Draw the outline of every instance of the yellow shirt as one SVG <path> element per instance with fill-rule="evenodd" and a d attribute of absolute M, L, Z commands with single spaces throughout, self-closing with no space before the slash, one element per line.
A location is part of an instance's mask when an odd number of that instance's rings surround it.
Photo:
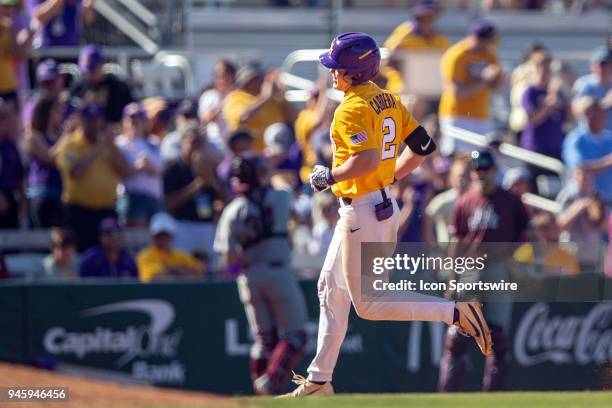
<path fill-rule="evenodd" d="M 577 257 L 567 250 L 559 246 L 555 246 L 553 247 L 548 247 L 543 256 L 542 262 L 547 275 L 575 275 L 579 274 L 579 263 Z M 517 248 L 513 256 L 514 260 L 518 262 L 531 265 L 535 264 L 535 257 L 533 245 L 528 243 L 526 243 Z"/>
<path fill-rule="evenodd" d="M 240 118 L 247 109 L 257 101 L 258 96 L 250 94 L 241 90 L 234 90 L 227 95 L 224 102 L 223 111 L 223 115 L 230 130 L 235 130 L 241 127 L 250 130 L 255 138 L 254 149 L 259 152 L 263 151 L 264 145 L 263 134 L 265 129 L 271 124 L 284 121 L 283 113 L 281 103 L 272 99 L 245 123 L 240 124 Z"/>
<path fill-rule="evenodd" d="M 159 275 L 165 272 L 167 268 L 173 269 L 186 268 L 196 269 L 204 273 L 204 264 L 194 257 L 187 253 L 179 250 L 163 251 L 154 246 L 150 246 L 140 252 L 137 258 L 137 263 L 140 281 L 149 282 L 154 279 Z"/>
<path fill-rule="evenodd" d="M 305 109 L 299 113 L 299 114 L 294 125 L 296 140 L 302 149 L 303 157 L 303 165 L 300 171 L 300 177 L 302 181 L 307 184 L 310 172 L 316 161 L 316 154 L 310 142 L 311 135 L 317 124 L 318 118 L 318 112 L 314 109 Z"/>
<path fill-rule="evenodd" d="M 466 85 L 473 84 L 477 78 L 481 75 L 482 70 L 489 64 L 498 64 L 498 59 L 494 52 L 490 50 L 479 52 L 469 51 L 466 40 L 461 40 L 446 51 L 443 56 L 441 62 L 441 74 L 444 81 L 449 82 L 456 82 Z M 439 117 L 465 117 L 473 119 L 486 119 L 490 118 L 489 106 L 491 91 L 486 87 L 468 97 L 458 99 L 449 89 L 445 88 L 441 96 L 439 111 Z"/>
<path fill-rule="evenodd" d="M 95 146 L 86 139 L 81 129 L 77 129 L 59 146 L 56 158 L 56 164 L 62 176 L 63 188 L 62 198 L 65 203 L 100 209 L 114 208 L 116 198 L 116 190 L 119 182 L 119 178 L 111 162 L 108 152 L 104 151 L 96 157 L 87 170 L 80 178 L 72 178 L 69 173 L 73 165 L 81 158 L 90 152 Z"/>
<path fill-rule="evenodd" d="M 404 22 L 395 28 L 384 44 L 385 47 L 391 51 L 398 49 L 425 49 L 429 48 L 445 50 L 449 47 L 450 43 L 448 38 L 444 35 L 440 33 L 436 33 L 429 37 L 418 34 L 414 30 L 413 22 Z"/>
<path fill-rule="evenodd" d="M 332 140 L 333 158 L 333 168 L 340 166 L 344 163 L 353 155 L 361 151 L 372 149 L 377 149 L 380 153 L 381 159 L 376 170 L 364 176 L 339 182 L 332 186 L 332 191 L 336 196 L 354 198 L 382 188 L 393 182 L 396 162 L 399 149 L 398 145 L 420 125 L 401 103 L 400 98 L 379 87 L 372 82 L 368 81 L 349 90 L 336 110 L 330 131 Z"/>
<path fill-rule="evenodd" d="M 11 20 L 7 18 L 0 18 L 0 93 L 9 93 L 17 90 L 18 84 L 14 61 L 13 26 Z"/>

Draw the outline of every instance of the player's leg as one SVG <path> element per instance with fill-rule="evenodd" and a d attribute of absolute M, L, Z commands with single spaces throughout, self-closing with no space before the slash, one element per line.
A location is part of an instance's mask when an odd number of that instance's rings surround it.
<path fill-rule="evenodd" d="M 270 278 L 265 281 L 264 295 L 271 310 L 273 318 L 279 334 L 279 341 L 270 354 L 269 361 L 265 372 L 255 383 L 259 394 L 276 394 L 281 393 L 288 381 L 292 371 L 302 359 L 306 343 L 306 335 L 305 328 L 307 317 L 306 304 L 302 293 L 291 271 L 285 268 L 278 268 L 271 271 Z"/>
<path fill-rule="evenodd" d="M 444 346 L 444 350 L 440 364 L 439 372 L 438 387 L 438 392 L 452 392 L 461 391 L 467 367 L 467 353 L 470 341 L 468 338 L 460 334 L 456 326 L 450 326 L 447 331 Z"/>
<path fill-rule="evenodd" d="M 454 302 L 440 298 L 404 291 L 388 294 L 379 301 L 361 302 L 361 242 L 395 243 L 397 234 L 399 210 L 394 200 L 394 215 L 388 219 L 381 222 L 376 219 L 373 203 L 366 202 L 358 205 L 341 207 L 340 211 L 342 220 L 342 249 L 343 271 L 349 293 L 357 314 L 361 317 L 368 320 L 429 321 L 437 321 L 452 324 L 454 320 Z M 388 244 L 381 252 L 390 252 Z"/>
<path fill-rule="evenodd" d="M 243 304 L 250 329 L 254 336 L 254 342 L 250 351 L 250 373 L 254 388 L 256 390 L 255 383 L 258 378 L 264 374 L 268 364 L 269 355 L 276 345 L 278 341 L 277 333 L 272 320 L 270 312 L 262 296 L 257 284 L 251 283 L 244 275 L 237 277 L 237 282 L 240 299 Z"/>
<path fill-rule="evenodd" d="M 341 243 L 341 228 L 337 225 L 328 250 L 318 283 L 318 292 L 320 311 L 316 354 L 308 369 L 308 379 L 299 376 L 293 380 L 300 386 L 291 393 L 284 395 L 288 397 L 300 397 L 310 395 L 328 395 L 334 393 L 331 384 L 332 376 L 347 329 L 351 302 L 345 287 L 342 272 L 341 253 L 340 249 Z"/>
<path fill-rule="evenodd" d="M 362 300 L 361 286 L 362 282 L 361 269 L 361 242 L 392 243 L 396 241 L 398 227 L 399 211 L 396 203 L 393 199 L 394 213 L 389 219 L 382 221 L 377 220 L 372 202 L 362 201 L 359 205 L 347 206 L 340 208 L 341 219 L 343 272 L 352 302 L 358 315 L 366 320 L 427 321 L 445 322 L 450 325 L 455 324 L 460 327 L 462 333 L 474 338 L 484 355 L 492 354 L 492 343 L 489 329 L 479 302 L 457 303 L 441 298 L 408 291 L 396 291 L 391 293 L 377 294 L 380 300 L 368 298 L 366 302 Z M 380 256 L 392 256 L 393 245 L 381 245 Z"/>

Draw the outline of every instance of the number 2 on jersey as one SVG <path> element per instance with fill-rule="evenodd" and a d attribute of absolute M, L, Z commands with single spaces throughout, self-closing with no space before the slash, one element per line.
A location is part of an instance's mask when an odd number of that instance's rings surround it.
<path fill-rule="evenodd" d="M 383 136 L 382 153 L 381 160 L 385 160 L 394 158 L 396 153 L 396 145 L 394 143 L 396 136 L 396 126 L 394 120 L 390 117 L 386 117 L 383 122 L 383 128 L 382 130 Z"/>

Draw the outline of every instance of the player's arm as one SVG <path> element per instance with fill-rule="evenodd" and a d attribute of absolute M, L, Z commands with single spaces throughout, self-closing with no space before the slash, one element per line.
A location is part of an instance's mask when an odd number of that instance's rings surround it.
<path fill-rule="evenodd" d="M 400 155 L 396 163 L 395 175 L 395 179 L 399 180 L 407 176 L 424 162 L 427 156 L 433 153 L 436 149 L 436 144 L 426 131 L 401 104 L 403 113 L 403 127 L 404 141 L 407 146 Z"/>
<path fill-rule="evenodd" d="M 362 151 L 353 154 L 344 164 L 333 169 L 331 173 L 335 181 L 338 182 L 362 176 L 372 172 L 376 169 L 380 160 L 380 154 L 378 149 L 370 149 Z"/>

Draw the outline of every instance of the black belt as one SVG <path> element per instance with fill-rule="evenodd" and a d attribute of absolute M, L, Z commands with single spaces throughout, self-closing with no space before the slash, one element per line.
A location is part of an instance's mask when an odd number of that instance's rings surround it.
<path fill-rule="evenodd" d="M 353 200 L 352 198 L 344 197 L 338 197 L 338 199 L 341 205 L 343 205 L 347 206 L 351 205 Z M 384 188 L 379 190 L 380 191 L 384 202 L 387 200 L 387 195 L 385 190 Z"/>

